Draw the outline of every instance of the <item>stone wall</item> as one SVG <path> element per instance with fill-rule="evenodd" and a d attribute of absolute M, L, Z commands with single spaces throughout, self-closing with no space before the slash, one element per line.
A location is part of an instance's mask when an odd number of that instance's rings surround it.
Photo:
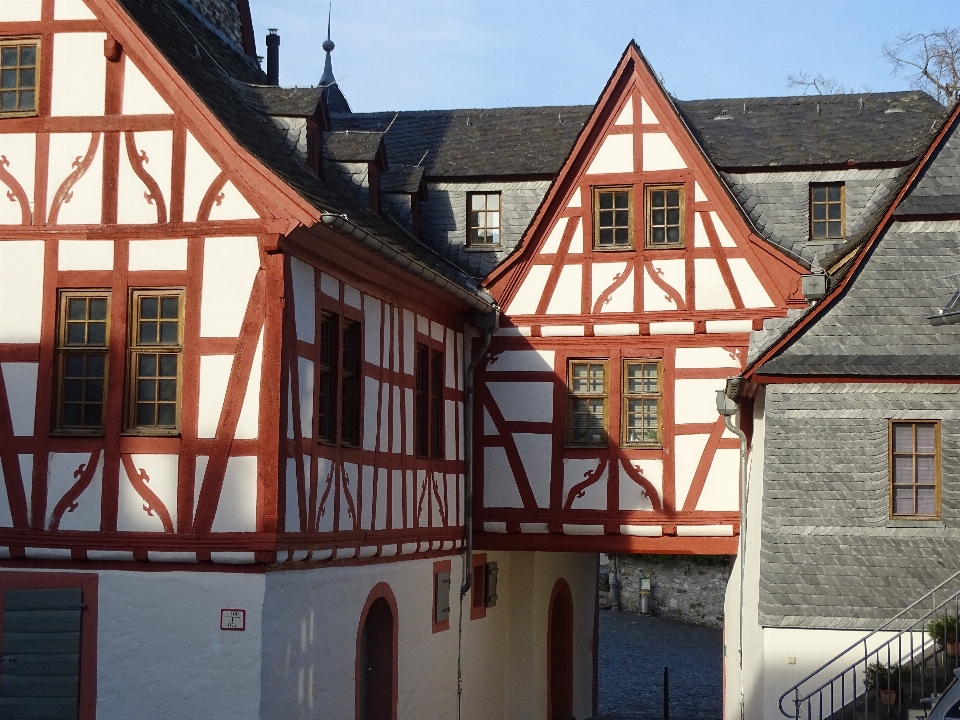
<path fill-rule="evenodd" d="M 621 610 L 638 613 L 640 580 L 650 577 L 652 590 L 651 614 L 720 629 L 723 625 L 724 598 L 733 560 L 732 556 L 629 555 L 610 555 L 607 564 L 601 564 L 601 606 L 613 606 L 615 601 L 610 582 L 616 567 L 621 585 Z"/>

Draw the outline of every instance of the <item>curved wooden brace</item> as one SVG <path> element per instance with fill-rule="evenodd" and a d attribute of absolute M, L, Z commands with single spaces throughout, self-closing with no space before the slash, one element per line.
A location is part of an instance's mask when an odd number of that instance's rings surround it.
<path fill-rule="evenodd" d="M 621 456 L 620 461 L 623 468 L 628 477 L 642 488 L 647 496 L 651 501 L 654 511 L 659 512 L 663 510 L 661 499 L 655 488 L 651 482 L 645 478 L 637 468 L 633 466 L 630 460 Z"/>
<path fill-rule="evenodd" d="M 597 314 L 601 312 L 602 306 L 609 301 L 613 293 L 625 283 L 632 273 L 633 269 L 633 265 L 629 265 L 623 272 L 616 275 L 612 284 L 599 295 L 592 309 L 592 314 Z"/>
<path fill-rule="evenodd" d="M 227 177 L 222 171 L 214 180 L 207 190 L 199 206 L 198 211 L 197 222 L 203 222 L 208 221 L 214 204 L 218 206 L 221 204 L 225 196 L 222 191 L 228 181 Z"/>
<path fill-rule="evenodd" d="M 570 510 L 575 500 L 584 496 L 586 489 L 598 482 L 601 478 L 608 464 L 608 458 L 600 458 L 597 466 L 594 470 L 584 473 L 585 480 L 573 486 L 569 492 L 563 506 L 563 510 Z"/>
<path fill-rule="evenodd" d="M 134 172 L 147 188 L 144 197 L 149 204 L 156 204 L 158 223 L 163 224 L 167 222 L 167 212 L 166 203 L 158 183 L 146 169 L 146 165 L 150 161 L 145 151 L 138 151 L 134 132 L 125 132 L 124 136 L 128 159 Z"/>
<path fill-rule="evenodd" d="M 48 219 L 48 224 L 57 224 L 59 212 L 63 204 L 69 203 L 73 196 L 72 189 L 86 173 L 92 164 L 99 146 L 101 133 L 92 133 L 87 152 L 84 156 L 76 158 L 72 164 L 74 169 L 61 184 L 56 193 L 52 202 Z"/>
<path fill-rule="evenodd" d="M 77 500 L 89 486 L 92 481 L 99 463 L 102 450 L 98 449 L 91 453 L 89 461 L 85 464 L 81 464 L 73 474 L 77 481 L 58 502 L 51 515 L 48 530 L 57 530 L 64 514 L 76 510 L 78 506 Z"/>
<path fill-rule="evenodd" d="M 145 470 L 136 468 L 130 454 L 121 454 L 121 459 L 129 481 L 136 492 L 144 501 L 143 509 L 148 515 L 153 516 L 154 512 L 161 521 L 165 533 L 173 533 L 174 529 L 172 519 L 168 510 L 162 501 L 147 485 L 149 477 Z"/>
<path fill-rule="evenodd" d="M 659 271 L 655 268 L 650 260 L 645 260 L 644 266 L 654 284 L 666 293 L 667 297 L 676 304 L 678 310 L 683 311 L 687 309 L 685 302 L 676 289 L 664 281 Z"/>
<path fill-rule="evenodd" d="M 0 156 L 0 182 L 4 183 L 9 189 L 6 196 L 12 201 L 20 204 L 23 225 L 32 225 L 32 213 L 29 204 L 29 200 L 21 184 L 7 169 L 10 163 L 6 156 Z"/>

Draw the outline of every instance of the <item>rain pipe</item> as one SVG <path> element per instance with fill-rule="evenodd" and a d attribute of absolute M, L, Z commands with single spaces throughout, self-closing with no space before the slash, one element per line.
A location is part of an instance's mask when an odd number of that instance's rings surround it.
<path fill-rule="evenodd" d="M 744 720 L 745 714 L 745 704 L 743 662 L 744 612 L 747 501 L 748 495 L 747 470 L 747 435 L 738 427 L 733 424 L 732 418 L 740 409 L 735 399 L 742 383 L 742 378 L 728 378 L 725 390 L 716 390 L 716 401 L 718 413 L 723 417 L 726 428 L 740 439 L 740 512 L 739 553 L 740 576 L 739 593 L 739 622 L 738 626 L 739 636 L 738 652 L 739 660 L 740 718 Z"/>
<path fill-rule="evenodd" d="M 464 405 L 464 521 L 465 539 L 462 576 L 460 591 L 458 635 L 457 698 L 457 714 L 458 720 L 461 716 L 462 680 L 462 639 L 464 599 L 472 587 L 473 526 L 473 497 L 474 475 L 473 442 L 475 393 L 475 371 L 489 348 L 493 333 L 497 330 L 499 323 L 499 310 L 480 315 L 476 318 L 476 327 L 480 334 L 480 344 L 465 370 L 464 387 L 465 392 Z"/>

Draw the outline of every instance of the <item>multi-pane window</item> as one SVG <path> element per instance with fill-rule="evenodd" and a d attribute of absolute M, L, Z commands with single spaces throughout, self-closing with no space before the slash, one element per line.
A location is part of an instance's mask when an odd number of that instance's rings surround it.
<path fill-rule="evenodd" d="M 128 429 L 133 432 L 162 433 L 176 433 L 179 428 L 179 403 L 182 368 L 183 306 L 183 291 L 174 289 L 143 289 L 131 291 L 129 366 L 129 382 Z"/>
<path fill-rule="evenodd" d="M 596 360 L 574 360 L 569 362 L 568 373 L 568 441 L 570 445 L 602 446 L 607 444 L 606 423 L 608 397 L 607 362 Z"/>
<path fill-rule="evenodd" d="M 444 442 L 444 356 L 442 352 L 423 344 L 417 344 L 415 356 L 415 400 L 414 413 L 415 447 L 418 456 L 425 457 L 443 458 L 445 453 Z"/>
<path fill-rule="evenodd" d="M 110 294 L 103 291 L 69 292 L 60 293 L 57 344 L 57 405 L 55 411 L 55 430 L 77 433 L 97 433 L 102 432 L 108 360 Z"/>
<path fill-rule="evenodd" d="M 594 249 L 609 250 L 630 249 L 633 245 L 632 188 L 595 188 L 594 193 Z"/>
<path fill-rule="evenodd" d="M 341 443 L 348 445 L 358 445 L 360 441 L 360 418 L 361 396 L 360 390 L 361 376 L 361 323 L 345 319 L 343 331 L 341 378 Z"/>
<path fill-rule="evenodd" d="M 621 441 L 623 445 L 632 446 L 642 445 L 647 446 L 661 445 L 662 376 L 660 362 L 653 360 L 626 360 L 623 364 Z"/>
<path fill-rule="evenodd" d="M 682 186 L 668 186 L 664 187 L 647 187 L 646 192 L 646 212 L 647 222 L 645 246 L 649 248 L 672 247 L 682 247 L 684 242 L 684 234 L 683 209 L 684 195 Z"/>
<path fill-rule="evenodd" d="M 338 378 L 339 318 L 335 313 L 322 312 L 320 324 L 318 377 L 318 436 L 321 441 L 333 443 L 337 442 L 337 392 Z"/>
<path fill-rule="evenodd" d="M 501 194 L 497 193 L 468 193 L 467 199 L 468 207 L 468 222 L 467 245 L 471 247 L 492 247 L 500 245 L 501 219 Z"/>
<path fill-rule="evenodd" d="M 335 313 L 323 312 L 321 316 L 318 360 L 318 437 L 323 442 L 357 446 L 360 442 L 362 325 L 358 322 L 344 318 L 343 320 Z"/>
<path fill-rule="evenodd" d="M 891 483 L 891 517 L 904 517 L 935 518 L 939 516 L 939 423 L 933 421 L 891 422 L 891 456 L 890 461 Z"/>
<path fill-rule="evenodd" d="M 845 190 L 843 182 L 831 184 L 815 184 L 810 186 L 810 207 L 811 239 L 841 239 L 845 237 L 844 216 L 844 200 Z"/>
<path fill-rule="evenodd" d="M 0 115 L 31 115 L 36 113 L 37 106 L 38 48 L 35 39 L 30 41 L 0 42 Z"/>

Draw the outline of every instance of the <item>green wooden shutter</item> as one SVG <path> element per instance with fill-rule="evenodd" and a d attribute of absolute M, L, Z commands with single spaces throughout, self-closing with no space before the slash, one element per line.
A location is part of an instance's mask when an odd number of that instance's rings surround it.
<path fill-rule="evenodd" d="M 78 714 L 82 593 L 81 589 L 42 589 L 38 590 L 6 590 L 3 600 L 3 633 L 0 651 L 0 718 L 7 720 L 77 720 Z"/>

